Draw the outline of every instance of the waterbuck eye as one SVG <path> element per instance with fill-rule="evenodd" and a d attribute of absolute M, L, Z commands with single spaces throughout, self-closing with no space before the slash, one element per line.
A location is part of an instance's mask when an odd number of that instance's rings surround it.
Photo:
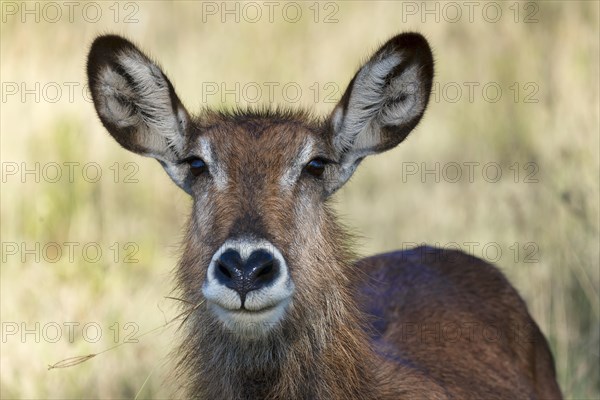
<path fill-rule="evenodd" d="M 316 177 L 319 177 L 324 173 L 326 162 L 325 160 L 318 158 L 312 160 L 304 167 L 304 171 Z"/>
<path fill-rule="evenodd" d="M 206 164 L 202 159 L 198 158 L 193 158 L 189 160 L 188 161 L 188 165 L 189 164 L 192 175 L 197 176 L 201 175 L 203 173 L 207 170 L 207 166 Z"/>

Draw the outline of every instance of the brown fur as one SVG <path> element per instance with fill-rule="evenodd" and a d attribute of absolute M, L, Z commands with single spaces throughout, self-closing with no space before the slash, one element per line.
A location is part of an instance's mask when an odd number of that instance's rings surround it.
<path fill-rule="evenodd" d="M 339 224 L 328 205 L 312 199 L 310 211 L 300 207 L 298 197 L 305 196 L 301 188 L 284 198 L 272 187 L 280 171 L 294 155 L 306 134 L 323 140 L 327 133 L 303 114 L 262 115 L 257 113 L 240 116 L 212 113 L 200 119 L 211 123 L 200 130 L 210 137 L 228 136 L 231 140 L 218 142 L 217 152 L 227 158 L 234 182 L 225 193 L 209 192 L 210 205 L 195 203 L 193 212 L 201 212 L 206 223 L 198 227 L 192 217 L 177 277 L 184 298 L 193 304 L 201 301 L 200 284 L 204 279 L 205 266 L 219 244 L 232 235 L 246 229 L 265 236 L 286 254 L 297 289 L 293 304 L 284 321 L 266 340 L 244 341 L 225 332 L 204 306 L 191 318 L 179 353 L 182 357 L 179 370 L 188 394 L 207 399 L 350 399 L 447 399 L 502 399 L 513 398 L 546 399 L 560 398 L 551 355 L 546 342 L 518 294 L 496 268 L 478 259 L 456 252 L 425 248 L 376 256 L 356 263 L 349 247 L 349 236 Z M 458 338 L 455 330 L 442 332 L 457 325 L 464 326 Z M 239 221 L 253 221 L 245 227 Z"/>
<path fill-rule="evenodd" d="M 90 87 L 101 121 L 124 148 L 158 159 L 175 182 L 193 197 L 193 207 L 176 276 L 179 292 L 186 303 L 199 305 L 186 321 L 175 375 L 186 398 L 243 400 L 252 399 L 393 399 L 561 399 L 551 353 L 546 341 L 517 292 L 495 267 L 462 253 L 425 247 L 380 255 L 355 262 L 350 236 L 338 222 L 329 204 L 330 195 L 346 181 L 364 156 L 387 150 L 402 141 L 424 114 L 433 77 L 433 59 L 425 38 L 417 34 L 402 34 L 387 41 L 359 72 L 330 117 L 319 119 L 306 112 L 281 110 L 205 111 L 192 118 L 177 98 L 172 85 L 155 64 L 126 39 L 110 35 L 99 38 L 93 44 L 88 63 Z M 265 239 L 283 253 L 295 290 L 283 317 L 263 336 L 245 338 L 226 329 L 204 302 L 201 289 L 211 257 L 226 240 L 241 237 Z M 322 177 L 311 176 L 301 164 L 302 173 L 287 185 L 281 178 L 298 166 L 299 155 L 313 142 L 313 157 L 331 160 Z M 198 158 L 204 142 L 211 144 L 209 172 L 193 175 L 188 160 Z M 219 184 L 220 168 L 227 180 Z"/>

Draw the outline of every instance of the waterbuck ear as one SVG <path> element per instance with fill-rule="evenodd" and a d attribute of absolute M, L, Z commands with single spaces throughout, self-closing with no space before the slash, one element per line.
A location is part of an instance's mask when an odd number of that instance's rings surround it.
<path fill-rule="evenodd" d="M 340 168 L 335 178 L 330 181 L 329 192 L 334 192 L 346 182 L 362 159 L 366 156 L 391 149 L 403 141 L 420 120 L 428 103 L 434 73 L 432 53 L 426 39 L 418 33 L 404 33 L 390 39 L 362 66 L 351 81 L 342 98 L 331 114 L 329 122 L 333 146 L 340 163 Z"/>
<path fill-rule="evenodd" d="M 151 60 L 129 41 L 121 37 L 113 35 L 99 36 L 93 43 L 88 58 L 87 69 L 89 85 L 96 110 L 103 124 L 108 131 L 124 148 L 141 155 L 155 158 L 161 163 L 171 178 L 186 191 L 190 192 L 187 169 L 179 163 L 189 132 L 189 115 L 178 98 L 171 83 L 158 65 Z"/>

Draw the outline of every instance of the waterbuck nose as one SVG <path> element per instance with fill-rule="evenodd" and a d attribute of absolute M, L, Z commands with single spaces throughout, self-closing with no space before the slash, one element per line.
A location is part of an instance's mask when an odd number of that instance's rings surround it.
<path fill-rule="evenodd" d="M 251 253 L 246 260 L 243 260 L 239 252 L 233 249 L 228 249 L 222 253 L 216 261 L 216 277 L 220 283 L 234 290 L 239 293 L 243 307 L 245 299 L 247 293 L 253 290 L 257 290 L 274 282 L 279 272 L 279 265 L 271 252 L 263 249 L 256 250 Z"/>

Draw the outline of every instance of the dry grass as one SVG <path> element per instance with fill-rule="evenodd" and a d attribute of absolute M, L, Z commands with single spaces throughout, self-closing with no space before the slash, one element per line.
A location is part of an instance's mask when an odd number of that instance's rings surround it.
<path fill-rule="evenodd" d="M 185 104 L 192 110 L 202 105 L 203 82 L 258 83 L 266 91 L 265 82 L 297 82 L 304 91 L 299 104 L 326 113 L 333 105 L 323 101 L 327 81 L 344 88 L 361 59 L 379 43 L 401 30 L 418 30 L 427 36 L 435 50 L 439 88 L 454 81 L 463 88 L 463 97 L 456 102 L 435 95 L 425 119 L 411 138 L 396 150 L 366 161 L 349 185 L 337 195 L 337 205 L 346 222 L 363 235 L 361 254 L 391 250 L 411 242 L 477 244 L 475 254 L 480 256 L 484 245 L 502 250 L 498 263 L 523 295 L 554 350 L 560 383 L 567 398 L 584 399 L 600 397 L 599 342 L 599 86 L 599 7 L 597 2 L 545 2 L 538 4 L 537 23 L 516 23 L 509 3 L 502 3 L 503 16 L 498 23 L 485 22 L 478 7 L 470 24 L 466 15 L 457 23 L 408 16 L 404 24 L 401 2 L 350 2 L 338 3 L 337 24 L 314 23 L 309 3 L 302 3 L 304 16 L 298 23 L 288 23 L 277 13 L 273 24 L 264 19 L 256 23 L 221 22 L 217 16 L 202 22 L 200 3 L 138 2 L 137 24 L 114 23 L 110 2 L 101 3 L 103 18 L 97 23 L 87 23 L 78 12 L 72 24 L 65 15 L 57 24 L 9 16 L 1 28 L 1 81 L 35 86 L 56 82 L 64 92 L 56 104 L 47 100 L 54 92 L 36 102 L 30 94 L 23 103 L 19 94 L 2 99 L 0 123 L 3 171 L 11 163 L 41 166 L 63 162 L 99 163 L 103 176 L 97 183 L 85 182 L 78 167 L 72 183 L 65 176 L 57 183 L 3 175 L 1 217 L 2 251 L 1 290 L 3 331 L 0 386 L 2 398 L 166 398 L 172 391 L 168 356 L 176 332 L 168 328 L 71 368 L 48 371 L 46 366 L 67 357 L 95 353 L 115 344 L 113 323 L 119 323 L 119 342 L 136 326 L 139 334 L 160 325 L 176 314 L 170 299 L 170 272 L 177 259 L 177 248 L 190 201 L 171 184 L 157 163 L 122 151 L 102 130 L 90 103 L 82 97 L 86 49 L 98 33 L 115 32 L 127 35 L 157 57 L 168 72 Z M 432 167 L 436 164 L 459 163 L 478 162 L 473 183 L 464 178 L 458 183 L 403 175 L 412 165 Z M 42 249 L 49 243 L 79 242 L 72 262 L 66 253 L 55 262 L 9 254 L 9 242 L 34 248 L 36 241 Z M 496 82 L 504 92 L 495 104 L 484 100 L 480 90 L 486 82 Z M 498 162 L 504 176 L 494 184 L 481 176 L 481 165 Z M 98 343 L 90 343 L 80 334 L 83 324 L 95 322 L 103 331 Z M 80 252 L 85 243 L 97 243 L 104 252 L 97 262 L 87 262 Z M 41 337 L 4 334 L 10 325 L 33 330 L 39 321 Z M 137 183 L 123 183 L 126 162 L 138 165 Z M 137 245 L 136 263 L 123 263 L 128 241 Z M 528 162 L 535 163 L 537 184 L 524 181 Z M 537 85 L 536 104 L 523 101 L 532 88 L 523 86 L 529 81 Z M 468 100 L 466 82 L 480 82 L 472 102 Z M 315 104 L 310 86 L 318 81 L 322 97 Z M 51 322 L 62 326 L 62 338 L 51 344 L 54 333 Z M 79 322 L 71 341 L 64 323 Z M 110 167 L 118 161 L 121 174 L 116 184 Z M 76 82 L 73 101 L 69 100 L 67 82 Z M 519 82 L 519 101 L 514 102 L 513 82 Z M 220 107 L 219 97 L 211 96 L 207 103 Z M 513 178 L 515 162 L 521 171 L 517 183 Z M 277 89 L 275 100 L 284 104 L 286 99 Z M 113 243 L 122 247 L 115 263 Z M 320 21 L 330 11 L 321 3 Z M 526 263 L 530 251 L 538 262 Z M 528 10 L 520 3 L 521 21 Z M 47 247 L 46 259 L 57 256 Z M 133 9 L 121 9 L 120 19 Z M 516 260 L 514 242 L 520 250 Z"/>

